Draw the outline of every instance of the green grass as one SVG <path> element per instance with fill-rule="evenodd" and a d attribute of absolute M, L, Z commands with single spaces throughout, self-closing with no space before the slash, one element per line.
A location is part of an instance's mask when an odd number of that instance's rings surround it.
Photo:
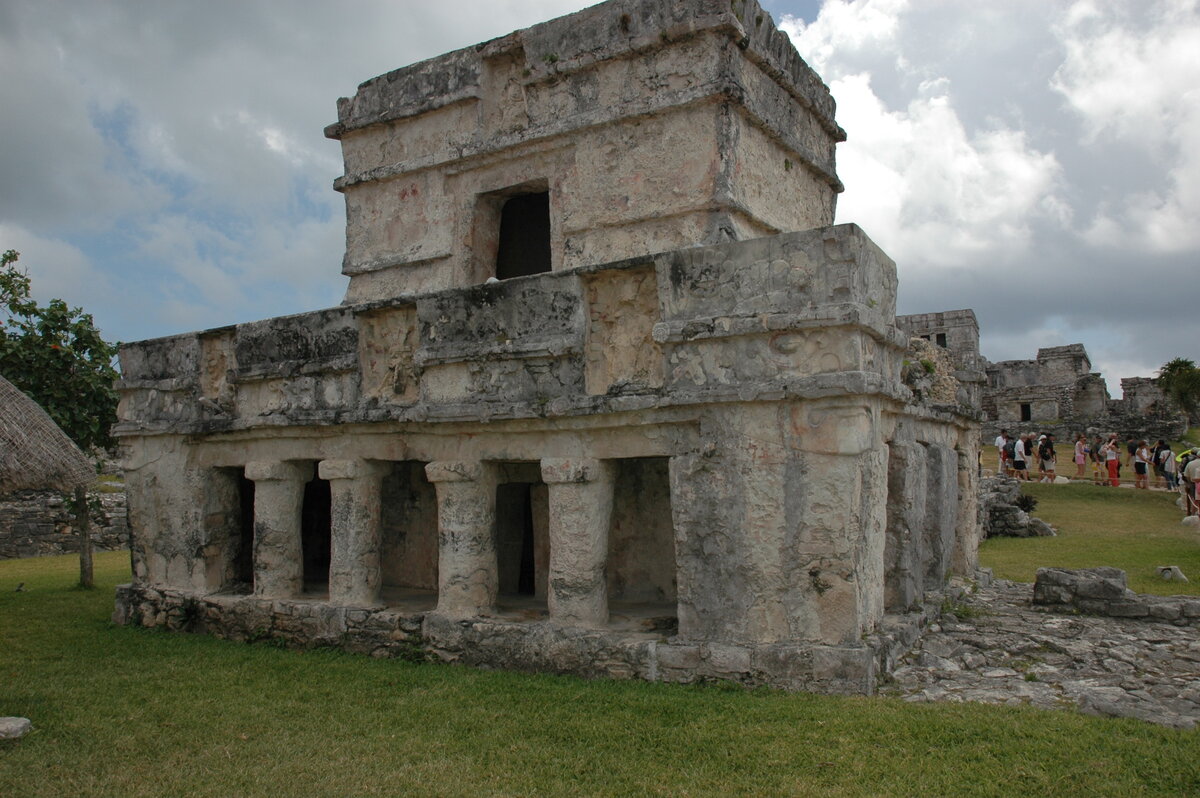
<path fill-rule="evenodd" d="M 120 551 L 96 556 L 97 590 L 77 590 L 75 557 L 0 562 L 0 713 L 31 717 L 36 729 L 25 738 L 0 744 L 0 796 L 31 796 L 668 795 L 923 795 L 1184 795 L 1200 793 L 1200 736 L 1128 720 L 1091 718 L 1072 713 L 969 704 L 911 705 L 895 699 L 825 697 L 725 687 L 690 687 L 491 672 L 452 666 L 385 661 L 324 650 L 304 653 L 188 635 L 115 627 L 109 621 L 113 585 L 128 578 L 128 556 Z M 12 592 L 22 580 L 29 590 Z"/>
<path fill-rule="evenodd" d="M 1057 538 L 990 538 L 980 548 L 980 564 L 993 569 L 997 577 L 1032 583 L 1038 567 L 1060 567 L 1075 568 L 1110 566 L 1126 570 L 1131 590 L 1164 595 L 1183 594 L 1200 595 L 1200 533 L 1181 524 L 1183 513 L 1175 504 L 1178 493 L 1112 488 L 1080 483 L 1067 485 L 1030 483 L 1021 486 L 1024 493 L 1037 497 L 1040 502 L 1032 513 L 1058 529 Z M 1185 583 L 1163 581 L 1154 572 L 1159 565 L 1178 565 L 1193 581 Z"/>

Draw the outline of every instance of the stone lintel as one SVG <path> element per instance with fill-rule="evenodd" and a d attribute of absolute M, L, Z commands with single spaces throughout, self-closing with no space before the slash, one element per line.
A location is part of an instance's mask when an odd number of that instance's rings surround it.
<path fill-rule="evenodd" d="M 479 481 L 483 475 L 483 469 L 481 461 L 439 461 L 428 463 L 425 468 L 427 478 L 431 483 L 452 482 L 470 482 Z"/>
<path fill-rule="evenodd" d="M 382 478 L 390 468 L 390 463 L 385 462 L 360 459 L 349 459 L 347 460 L 321 460 L 318 466 L 318 473 L 321 479 L 328 480 L 340 480 L 373 479 Z"/>
<path fill-rule="evenodd" d="M 607 477 L 607 466 L 605 461 L 587 458 L 546 458 L 541 461 L 541 472 L 543 481 L 548 484 L 571 483 L 583 483 L 596 481 Z"/>
<path fill-rule="evenodd" d="M 267 481 L 290 481 L 307 482 L 312 479 L 314 471 L 311 463 L 299 461 L 252 461 L 245 464 L 245 472 L 246 478 L 256 482 Z"/>

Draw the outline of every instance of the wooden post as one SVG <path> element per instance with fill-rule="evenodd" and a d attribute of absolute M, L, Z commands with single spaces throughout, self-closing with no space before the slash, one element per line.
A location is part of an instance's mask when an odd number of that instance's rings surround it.
<path fill-rule="evenodd" d="M 94 587 L 92 553 L 92 543 L 90 538 L 89 519 L 87 500 L 87 488 L 83 485 L 77 485 L 74 491 L 76 518 L 76 526 L 80 539 L 80 587 L 89 588 Z"/>

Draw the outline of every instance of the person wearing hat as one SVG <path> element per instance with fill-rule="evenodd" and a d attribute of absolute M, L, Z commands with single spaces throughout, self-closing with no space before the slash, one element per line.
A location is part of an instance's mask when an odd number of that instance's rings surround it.
<path fill-rule="evenodd" d="M 1056 463 L 1057 459 L 1054 447 L 1054 435 L 1049 433 L 1043 435 L 1040 440 L 1038 449 L 1039 467 L 1041 475 L 1040 482 L 1053 483 L 1056 478 Z"/>

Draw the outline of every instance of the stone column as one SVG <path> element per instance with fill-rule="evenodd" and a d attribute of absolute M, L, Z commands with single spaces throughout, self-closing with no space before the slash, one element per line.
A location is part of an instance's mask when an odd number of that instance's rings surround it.
<path fill-rule="evenodd" d="M 389 469 L 390 463 L 357 460 L 327 460 L 320 462 L 318 471 L 321 478 L 330 481 L 332 538 L 329 590 L 330 603 L 343 606 L 372 607 L 380 605 L 381 567 L 381 519 L 382 481 Z"/>
<path fill-rule="evenodd" d="M 308 463 L 284 462 L 249 462 L 245 469 L 246 477 L 255 482 L 254 523 L 254 591 L 256 596 L 267 598 L 285 598 L 299 595 L 303 587 L 303 564 L 301 534 L 301 521 L 305 484 L 313 477 L 313 466 Z"/>
<path fill-rule="evenodd" d="M 439 558 L 439 592 L 437 612 L 451 617 L 466 618 L 491 613 L 495 610 L 498 580 L 495 534 L 496 475 L 492 466 L 476 461 L 443 461 L 426 464 L 426 477 L 435 485 L 438 502 Z"/>
<path fill-rule="evenodd" d="M 971 429 L 968 434 L 960 436 L 960 446 L 957 451 L 958 459 L 957 475 L 958 481 L 958 516 L 956 521 L 954 554 L 951 564 L 952 573 L 962 576 L 972 577 L 978 565 L 978 553 L 981 531 L 978 515 L 978 453 L 977 430 Z"/>
<path fill-rule="evenodd" d="M 613 500 L 614 470 L 611 463 L 597 459 L 545 459 L 541 461 L 542 477 L 549 487 L 549 525 L 550 547 L 548 606 L 551 620 L 567 625 L 597 627 L 606 626 L 608 619 L 608 601 L 605 570 Z"/>
<path fill-rule="evenodd" d="M 906 612 L 922 600 L 925 583 L 925 526 L 928 471 L 925 448 L 910 437 L 904 440 L 894 440 L 888 443 L 886 525 L 884 576 L 884 594 L 885 610 Z"/>

